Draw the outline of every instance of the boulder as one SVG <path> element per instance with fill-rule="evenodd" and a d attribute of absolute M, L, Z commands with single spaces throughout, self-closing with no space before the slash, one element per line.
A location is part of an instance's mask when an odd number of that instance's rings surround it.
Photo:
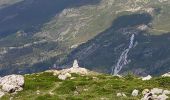
<path fill-rule="evenodd" d="M 1 98 L 6 94 L 4 92 L 0 91 L 0 98 Z"/>
<path fill-rule="evenodd" d="M 21 75 L 7 75 L 9 76 L 5 76 L 0 79 L 0 86 L 2 86 L 2 90 L 6 92 L 11 93 L 19 91 L 22 91 L 23 90 L 24 82 L 24 77 Z"/>
<path fill-rule="evenodd" d="M 136 90 L 136 89 L 132 91 L 132 96 L 138 96 L 139 92 L 139 90 Z"/>
<path fill-rule="evenodd" d="M 64 74 L 65 75 L 60 74 L 62 75 L 58 75 L 58 78 L 61 80 L 66 80 L 67 78 L 68 77 Z"/>
<path fill-rule="evenodd" d="M 143 81 L 148 80 L 149 80 L 153 77 L 151 75 L 147 75 L 149 76 L 143 77 L 142 78 Z"/>
<path fill-rule="evenodd" d="M 154 89 L 151 89 L 151 93 L 156 94 L 162 94 L 163 93 L 163 89 L 156 88 L 152 88 Z"/>

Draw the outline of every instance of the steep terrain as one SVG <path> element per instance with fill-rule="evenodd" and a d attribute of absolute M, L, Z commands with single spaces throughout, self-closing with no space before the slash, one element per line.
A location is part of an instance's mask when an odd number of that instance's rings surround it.
<path fill-rule="evenodd" d="M 116 65 L 124 50 L 128 48 L 131 35 L 135 34 L 134 44 L 133 48 L 130 49 L 126 56 L 128 63 L 124 65 L 120 73 L 126 73 L 130 71 L 140 75 L 152 74 L 154 75 L 164 73 L 169 71 L 170 58 L 169 47 L 169 26 L 170 18 L 169 20 L 170 1 L 166 0 L 72 0 L 68 2 L 67 0 L 49 0 L 51 1 L 43 0 L 15 0 L 7 2 L 8 1 L 0 0 L 0 66 L 0 73 L 1 75 L 13 73 L 29 73 L 46 70 L 50 68 L 54 65 L 58 67 L 67 67 L 74 59 L 78 59 L 83 66 L 101 72 L 111 73 L 112 68 Z"/>

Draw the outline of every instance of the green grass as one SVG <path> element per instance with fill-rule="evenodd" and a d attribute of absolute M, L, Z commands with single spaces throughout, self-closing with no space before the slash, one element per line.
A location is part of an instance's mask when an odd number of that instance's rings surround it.
<path fill-rule="evenodd" d="M 164 78 L 158 77 L 148 81 L 143 81 L 131 75 L 127 75 L 126 77 L 122 78 L 115 77 L 108 75 L 101 74 L 99 75 L 83 76 L 75 74 L 71 76 L 76 78 L 74 79 L 68 79 L 64 81 L 59 80 L 57 77 L 52 75 L 52 73 L 38 73 L 40 74 L 26 75 L 25 78 L 25 86 L 23 91 L 18 93 L 18 94 L 13 95 L 8 94 L 3 97 L 2 100 L 9 100 L 10 97 L 13 97 L 13 100 L 99 100 L 102 98 L 104 98 L 108 100 L 136 100 L 141 99 L 142 95 L 137 96 L 139 97 L 133 97 L 131 96 L 131 92 L 135 89 L 136 89 L 140 90 L 140 94 L 141 93 L 143 89 L 151 89 L 157 87 L 155 88 L 169 89 L 170 91 L 170 78 Z M 125 98 L 116 97 L 117 92 L 123 92 L 129 97 Z M 36 92 L 38 89 L 40 92 L 38 95 Z M 50 92 L 52 93 L 54 94 L 50 94 Z"/>

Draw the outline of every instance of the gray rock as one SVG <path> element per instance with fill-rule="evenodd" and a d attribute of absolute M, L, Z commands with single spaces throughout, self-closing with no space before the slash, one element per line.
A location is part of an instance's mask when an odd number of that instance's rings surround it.
<path fill-rule="evenodd" d="M 164 94 L 160 95 L 156 98 L 159 100 L 167 100 L 169 97 Z"/>
<path fill-rule="evenodd" d="M 61 80 L 66 80 L 67 78 L 67 76 L 65 75 L 58 75 L 58 78 Z"/>
<path fill-rule="evenodd" d="M 138 96 L 139 92 L 139 90 L 135 90 L 137 89 L 133 90 L 132 95 L 133 96 Z"/>
<path fill-rule="evenodd" d="M 19 91 L 22 91 L 23 90 L 24 82 L 24 77 L 21 75 L 7 75 L 9 76 L 5 76 L 0 79 L 0 86 L 2 86 L 2 90 L 6 92 L 11 93 Z"/>
<path fill-rule="evenodd" d="M 161 76 L 163 77 L 170 77 L 170 72 L 169 73 L 165 73 L 165 74 Z"/>
<path fill-rule="evenodd" d="M 152 88 L 154 89 L 151 89 L 151 93 L 156 94 L 162 94 L 163 93 L 163 89 L 156 88 Z"/>
<path fill-rule="evenodd" d="M 153 77 L 151 75 L 147 75 L 149 76 L 143 77 L 142 78 L 143 81 L 148 80 L 149 80 Z"/>
<path fill-rule="evenodd" d="M 170 94 L 170 91 L 169 90 L 165 90 L 164 89 L 163 94 L 168 95 Z"/>
<path fill-rule="evenodd" d="M 122 93 L 117 93 L 117 97 L 127 97 L 126 94 Z"/>

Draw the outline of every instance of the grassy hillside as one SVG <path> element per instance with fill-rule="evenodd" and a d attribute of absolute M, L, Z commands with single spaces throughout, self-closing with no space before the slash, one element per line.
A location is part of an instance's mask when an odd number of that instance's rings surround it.
<path fill-rule="evenodd" d="M 23 91 L 16 94 L 7 95 L 2 98 L 1 100 L 9 100 L 12 96 L 13 100 L 138 100 L 143 96 L 141 95 L 137 96 L 139 97 L 132 97 L 131 94 L 134 89 L 138 89 L 140 91 L 140 95 L 144 88 L 145 89 L 159 88 L 164 89 L 169 89 L 170 91 L 170 78 L 168 78 L 156 77 L 148 81 L 143 81 L 134 76 L 130 74 L 122 78 L 114 77 L 109 75 L 101 74 L 97 74 L 84 76 L 75 74 L 72 74 L 72 77 L 74 77 L 74 79 L 68 79 L 64 81 L 59 80 L 58 78 L 51 73 L 37 73 L 39 74 L 25 75 L 25 84 L 24 89 Z M 127 96 L 128 97 L 117 97 L 116 94 L 120 92 L 124 92 Z"/>

